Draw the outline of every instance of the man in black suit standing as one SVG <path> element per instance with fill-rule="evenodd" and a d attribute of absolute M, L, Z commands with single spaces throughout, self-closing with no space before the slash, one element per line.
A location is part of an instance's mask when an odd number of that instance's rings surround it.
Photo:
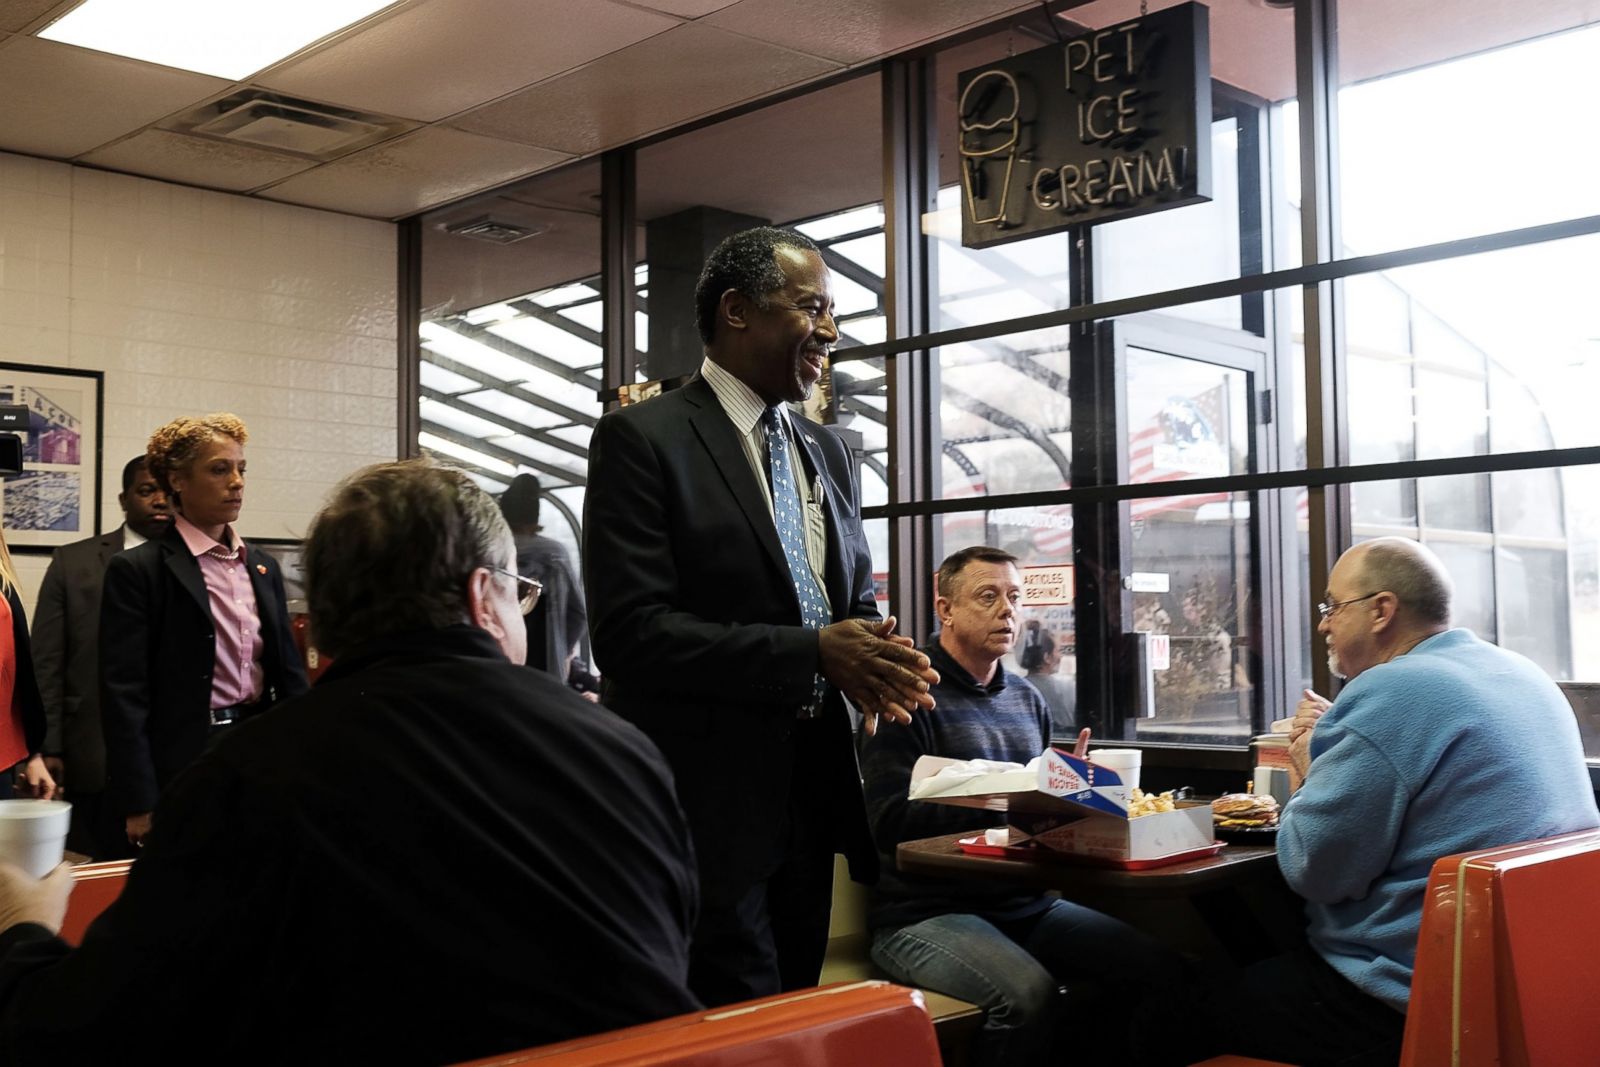
<path fill-rule="evenodd" d="M 42 581 L 32 625 L 33 662 L 48 722 L 44 750 L 45 763 L 73 806 L 68 848 L 100 860 L 131 854 L 119 817 L 105 809 L 106 752 L 100 714 L 98 639 L 101 593 L 106 566 L 113 555 L 149 540 L 159 540 L 172 525 L 167 497 L 148 469 L 146 455 L 140 454 L 124 465 L 118 502 L 126 519 L 116 530 L 58 547 Z"/>
<path fill-rule="evenodd" d="M 584 528 L 584 571 L 594 652 L 603 677 L 603 702 L 649 734 L 668 759 L 694 837 L 702 889 L 702 906 L 692 943 L 689 985 L 709 1006 L 816 984 L 826 946 L 834 853 L 844 852 L 858 881 L 876 878 L 876 855 L 867 827 L 844 693 L 861 710 L 869 733 L 883 717 L 902 722 L 931 703 L 929 661 L 877 615 L 853 461 L 833 431 L 789 414 L 783 406 L 808 397 L 837 338 L 828 272 L 815 245 L 797 232 L 761 227 L 728 237 L 710 255 L 696 289 L 696 316 L 707 355 L 699 374 L 682 388 L 603 416 L 592 436 Z"/>

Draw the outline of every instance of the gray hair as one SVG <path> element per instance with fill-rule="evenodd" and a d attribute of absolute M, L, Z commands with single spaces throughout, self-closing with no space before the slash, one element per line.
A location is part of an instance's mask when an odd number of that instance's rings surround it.
<path fill-rule="evenodd" d="M 468 578 L 479 567 L 512 569 L 510 531 L 493 498 L 461 471 L 420 459 L 372 465 L 355 473 L 338 486 L 314 521 L 302 556 L 312 637 L 319 649 L 332 657 L 381 637 L 461 623 L 468 619 Z"/>
<path fill-rule="evenodd" d="M 1450 623 L 1454 584 L 1443 564 L 1433 552 L 1418 542 L 1402 537 L 1384 537 L 1361 543 L 1361 571 L 1366 589 L 1371 592 L 1388 591 L 1394 593 L 1400 603 L 1422 622 L 1446 626 Z"/>

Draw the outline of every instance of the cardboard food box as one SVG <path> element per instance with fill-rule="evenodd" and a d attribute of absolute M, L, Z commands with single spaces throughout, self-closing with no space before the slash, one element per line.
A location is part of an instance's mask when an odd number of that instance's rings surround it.
<path fill-rule="evenodd" d="M 1066 853 L 1120 863 L 1143 862 L 1212 848 L 1214 842 L 1212 813 L 1209 804 L 1180 805 L 1177 810 L 1129 818 L 1129 790 L 1116 772 L 1052 747 L 1042 755 L 1032 770 L 1010 770 L 970 773 L 940 772 L 952 767 L 961 772 L 965 762 L 924 755 L 913 768 L 909 798 L 1003 812 L 1008 824 L 1026 833 L 1040 845 Z"/>

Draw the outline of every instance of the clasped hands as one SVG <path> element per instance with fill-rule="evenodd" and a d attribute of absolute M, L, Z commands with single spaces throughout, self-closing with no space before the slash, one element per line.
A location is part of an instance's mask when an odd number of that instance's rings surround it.
<path fill-rule="evenodd" d="M 1312 737 L 1316 724 L 1331 706 L 1331 701 L 1309 689 L 1304 689 L 1289 731 L 1289 755 L 1292 769 L 1291 782 L 1296 788 L 1309 772 L 1311 760 L 1309 751 Z"/>
<path fill-rule="evenodd" d="M 881 622 L 850 618 L 818 630 L 820 671 L 824 678 L 842 692 L 863 714 L 866 733 L 875 734 L 879 717 L 908 724 L 915 709 L 930 710 L 936 705 L 929 688 L 940 680 L 938 673 L 932 669 L 928 657 L 916 650 L 910 638 L 895 634 L 896 619 L 892 616 Z"/>

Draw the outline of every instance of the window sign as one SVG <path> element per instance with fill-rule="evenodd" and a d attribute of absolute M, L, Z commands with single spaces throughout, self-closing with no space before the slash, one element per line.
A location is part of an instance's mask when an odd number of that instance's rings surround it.
<path fill-rule="evenodd" d="M 962 245 L 981 248 L 1058 231 L 1070 225 L 1095 224 L 1210 200 L 1210 96 L 1208 8 L 1191 2 L 963 72 L 957 80 L 962 192 Z"/>

